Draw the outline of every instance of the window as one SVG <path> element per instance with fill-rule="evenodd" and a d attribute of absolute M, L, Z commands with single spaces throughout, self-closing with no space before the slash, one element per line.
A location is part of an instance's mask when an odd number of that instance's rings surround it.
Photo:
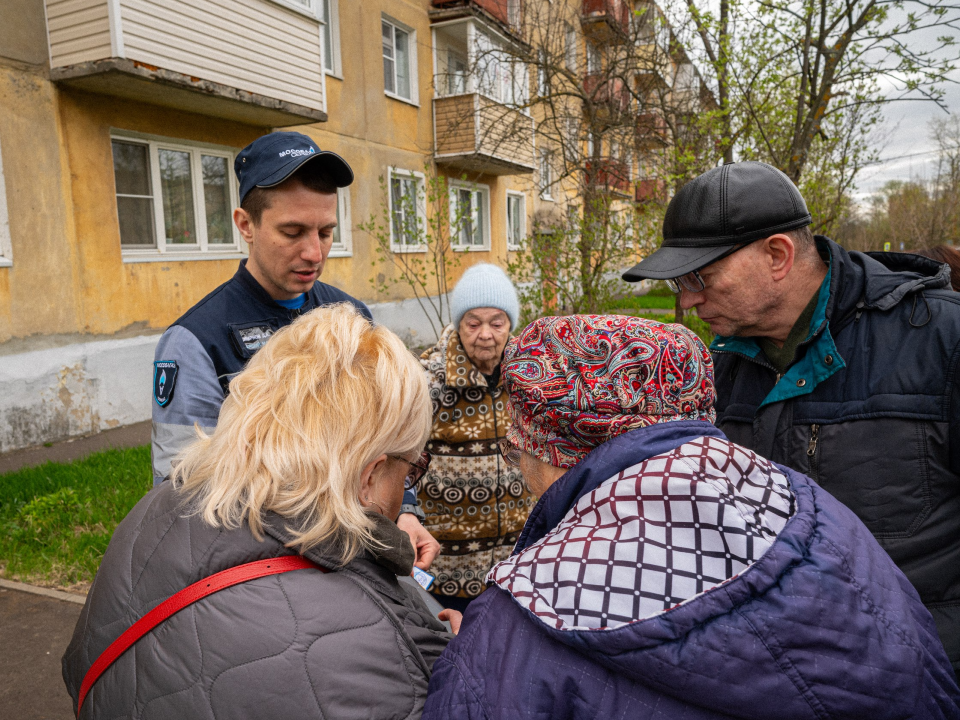
<path fill-rule="evenodd" d="M 327 73 L 337 76 L 341 75 L 340 58 L 340 50 L 338 0 L 317 0 L 319 4 L 319 11 L 323 24 L 322 29 L 324 44 L 324 68 Z"/>
<path fill-rule="evenodd" d="M 526 196 L 521 193 L 507 190 L 507 250 L 517 250 L 521 248 L 522 242 L 526 235 Z"/>
<path fill-rule="evenodd" d="M 420 173 L 391 168 L 389 180 L 389 195 L 391 226 L 391 247 L 394 252 L 409 252 L 425 251 L 426 246 L 423 240 L 426 218 L 424 176 Z"/>
<path fill-rule="evenodd" d="M 232 168 L 233 151 L 172 143 L 165 140 L 128 137 L 112 137 L 112 143 L 121 247 L 126 259 L 145 259 L 177 253 L 202 255 L 211 253 L 238 252 L 240 244 L 232 219 L 237 191 Z"/>
<path fill-rule="evenodd" d="M 482 185 L 474 185 L 451 181 L 449 193 L 450 221 L 454 236 L 452 244 L 455 248 L 489 250 L 489 187 Z"/>
<path fill-rule="evenodd" d="M 591 43 L 586 43 L 587 70 L 588 74 L 600 74 L 602 71 L 601 54 L 599 49 Z"/>
<path fill-rule="evenodd" d="M 546 150 L 541 150 L 539 160 L 539 179 L 540 197 L 545 200 L 552 200 L 551 187 L 553 183 L 552 158 L 550 152 Z"/>
<path fill-rule="evenodd" d="M 337 215 L 337 225 L 333 235 L 333 241 L 329 257 L 352 257 L 352 228 L 350 210 L 350 201 L 349 188 L 339 188 L 338 192 Z"/>
<path fill-rule="evenodd" d="M 547 66 L 547 52 L 541 48 L 538 52 L 537 83 L 537 92 L 540 97 L 548 97 L 551 91 L 549 69 Z"/>
<path fill-rule="evenodd" d="M 577 68 L 577 38 L 575 28 L 569 23 L 565 23 L 565 63 L 568 70 L 576 72 Z"/>
<path fill-rule="evenodd" d="M 507 14 L 508 24 L 515 29 L 519 28 L 521 20 L 521 9 L 520 0 L 507 0 Z"/>
<path fill-rule="evenodd" d="M 415 33 L 387 20 L 382 20 L 382 46 L 384 69 L 384 84 L 386 95 L 415 103 L 416 93 Z"/>
<path fill-rule="evenodd" d="M 500 103 L 510 105 L 525 105 L 527 101 L 529 79 L 524 64 L 516 61 L 495 40 L 485 33 L 479 31 L 476 36 L 477 60 L 480 93 Z"/>
<path fill-rule="evenodd" d="M 12 248 L 10 228 L 2 160 L 2 156 L 0 156 L 0 267 L 8 267 L 12 266 Z"/>
<path fill-rule="evenodd" d="M 463 56 L 453 50 L 448 49 L 447 56 L 446 95 L 454 95 L 466 93 L 467 81 L 467 61 Z"/>

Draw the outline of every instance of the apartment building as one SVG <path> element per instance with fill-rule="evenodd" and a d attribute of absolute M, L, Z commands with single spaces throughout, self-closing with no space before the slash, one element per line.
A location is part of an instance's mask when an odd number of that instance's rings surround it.
<path fill-rule="evenodd" d="M 457 213 L 451 240 L 464 268 L 477 261 L 504 264 L 537 222 L 562 215 L 564 203 L 577 196 L 582 179 L 557 175 L 554 160 L 559 150 L 539 134 L 538 79 L 528 63 L 533 3 L 564 6 L 570 16 L 568 50 L 573 66 L 589 63 L 589 47 L 612 41 L 601 26 L 629 22 L 632 4 L 611 0 L 424 0 L 4 0 L 0 27 L 0 452 L 149 418 L 152 352 L 160 331 L 233 273 L 246 251 L 230 219 L 238 198 L 232 160 L 250 140 L 277 129 L 297 129 L 348 159 L 357 180 L 339 196 L 340 230 L 322 279 L 369 303 L 379 320 L 417 343 L 432 340 L 407 287 L 386 283 L 396 272 L 360 225 L 386 217 L 391 253 L 423 252 L 415 232 L 433 212 Z M 621 169 L 615 148 L 607 147 L 590 171 L 630 202 L 639 191 L 636 155 Z M 421 198 L 433 174 L 449 180 L 448 209 L 428 208 Z M 618 103 L 616 88 L 599 89 Z"/>

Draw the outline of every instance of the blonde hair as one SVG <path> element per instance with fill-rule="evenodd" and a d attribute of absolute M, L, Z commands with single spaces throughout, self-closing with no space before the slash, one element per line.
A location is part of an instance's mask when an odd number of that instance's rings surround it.
<path fill-rule="evenodd" d="M 373 523 L 359 503 L 362 468 L 382 454 L 410 456 L 421 451 L 431 431 L 431 405 L 426 377 L 418 361 L 397 336 L 383 326 L 374 326 L 348 303 L 313 310 L 277 332 L 232 381 L 215 430 L 210 436 L 198 430 L 199 439 L 186 450 L 171 479 L 194 504 L 195 510 L 208 524 L 234 529 L 246 521 L 256 538 L 262 538 L 264 512 L 272 511 L 293 522 L 288 526 L 295 539 L 287 544 L 301 553 L 331 538 L 341 550 L 342 563 L 350 562 L 362 548 L 378 546 L 371 533 Z"/>

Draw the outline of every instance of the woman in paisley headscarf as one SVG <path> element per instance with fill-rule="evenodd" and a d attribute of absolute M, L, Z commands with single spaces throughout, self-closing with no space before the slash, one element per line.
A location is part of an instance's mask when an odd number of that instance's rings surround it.
<path fill-rule="evenodd" d="M 508 466 L 498 453 L 497 441 L 505 436 L 510 423 L 499 365 L 512 328 L 516 327 L 519 305 L 514 287 L 502 270 L 490 264 L 479 264 L 467 269 L 451 295 L 452 324 L 444 330 L 436 346 L 424 352 L 420 360 L 427 373 L 433 407 L 433 426 L 427 449 L 434 459 L 418 493 L 419 508 L 414 508 L 406 498 L 404 510 L 420 510 L 426 515 L 422 525 L 440 542 L 442 551 L 429 568 L 437 577 L 430 590 L 443 606 L 460 611 L 484 589 L 483 580 L 490 568 L 509 554 L 534 503 L 516 468 Z"/>
<path fill-rule="evenodd" d="M 808 478 L 730 442 L 715 426 L 713 371 L 710 355 L 699 339 L 683 326 L 617 316 L 576 316 L 536 320 L 508 345 L 502 367 L 513 424 L 502 449 L 539 499 L 512 554 L 486 576 L 490 589 L 469 606 L 456 637 L 436 662 L 423 719 L 566 718 L 804 719 L 809 718 L 958 718 L 960 694 L 931 616 L 908 581 L 856 516 Z"/>

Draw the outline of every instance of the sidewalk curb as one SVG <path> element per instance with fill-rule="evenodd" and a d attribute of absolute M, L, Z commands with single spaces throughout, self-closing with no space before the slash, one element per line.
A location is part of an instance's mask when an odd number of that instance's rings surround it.
<path fill-rule="evenodd" d="M 82 605 L 86 603 L 86 594 L 82 595 L 46 588 L 31 585 L 10 580 L 0 579 L 0 588 L 19 591 L 48 597 L 64 601 Z"/>

